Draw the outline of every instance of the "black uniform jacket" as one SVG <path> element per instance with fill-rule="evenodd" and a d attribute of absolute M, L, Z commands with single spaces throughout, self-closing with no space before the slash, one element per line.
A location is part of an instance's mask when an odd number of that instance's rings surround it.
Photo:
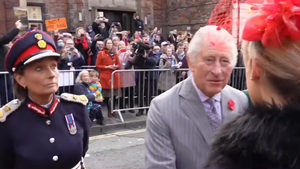
<path fill-rule="evenodd" d="M 88 131 L 90 126 L 90 122 L 84 104 L 64 100 L 56 95 L 49 109 L 44 109 L 33 102 L 28 98 L 23 101 L 20 107 L 13 112 L 7 117 L 6 121 L 0 124 L 0 169 L 70 169 L 78 163 L 85 154 L 88 148 Z M 75 123 L 76 129 L 72 128 L 72 133 L 69 129 L 70 121 Z M 69 118 L 69 122 L 65 120 Z"/>

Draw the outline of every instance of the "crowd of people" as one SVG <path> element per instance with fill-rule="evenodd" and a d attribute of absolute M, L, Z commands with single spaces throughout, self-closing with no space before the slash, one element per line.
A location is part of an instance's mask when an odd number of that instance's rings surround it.
<path fill-rule="evenodd" d="M 78 27 L 74 34 L 64 31 L 55 31 L 51 34 L 57 47 L 57 51 L 61 56 L 58 65 L 59 70 L 72 70 L 81 69 L 83 66 L 97 70 L 99 73 L 99 81 L 102 87 L 102 94 L 104 99 L 102 104 L 108 107 L 108 117 L 116 117 L 116 114 L 112 112 L 110 103 L 111 93 L 111 75 L 114 70 L 130 69 L 171 69 L 171 71 L 158 73 L 159 72 L 123 72 L 114 74 L 114 96 L 112 99 L 118 98 L 120 108 L 133 108 L 136 103 L 140 107 L 149 106 L 152 97 L 167 90 L 180 81 L 187 77 L 187 72 L 175 72 L 174 69 L 181 68 L 188 68 L 186 58 L 186 54 L 190 38 L 190 33 L 184 33 L 175 31 L 170 31 L 170 35 L 166 38 L 162 38 L 162 32 L 156 27 L 150 31 L 145 31 L 142 20 L 136 15 L 134 22 L 135 26 L 133 32 L 122 30 L 122 25 L 118 22 L 111 21 L 104 17 L 97 17 L 93 23 L 86 28 Z M 135 114 L 138 116 L 143 115 L 145 110 L 141 109 Z M 133 100 L 136 94 L 141 101 Z M 129 112 L 135 113 L 134 109 Z M 5 103 L 3 98 L 2 104 Z M 76 93 L 75 89 L 73 92 Z"/>

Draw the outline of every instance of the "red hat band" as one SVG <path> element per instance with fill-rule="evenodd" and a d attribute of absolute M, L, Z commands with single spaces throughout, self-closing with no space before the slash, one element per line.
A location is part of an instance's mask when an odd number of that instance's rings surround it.
<path fill-rule="evenodd" d="M 14 67 L 17 67 L 18 64 L 28 59 L 36 53 L 43 51 L 50 50 L 54 52 L 55 52 L 54 48 L 51 46 L 53 45 L 47 44 L 45 48 L 41 49 L 38 45 L 34 45 L 26 49 L 18 58 L 15 62 L 14 65 Z"/>

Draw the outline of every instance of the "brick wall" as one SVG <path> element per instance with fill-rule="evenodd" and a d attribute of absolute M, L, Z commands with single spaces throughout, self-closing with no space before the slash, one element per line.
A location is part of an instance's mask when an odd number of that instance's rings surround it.
<path fill-rule="evenodd" d="M 208 0 L 192 0 L 194 1 L 188 0 L 168 0 L 167 7 L 168 10 L 166 19 L 167 17 L 168 28 L 171 29 L 186 30 L 187 26 L 190 26 L 192 32 L 196 31 L 199 27 L 205 25 L 215 5 L 214 1 Z"/>
<path fill-rule="evenodd" d="M 19 0 L 3 0 L 1 1 L 0 2 L 0 11 L 4 11 L 0 13 L 0 35 L 2 35 L 6 33 L 16 26 L 13 24 L 17 21 L 18 17 L 17 19 L 14 15 L 13 7 L 15 6 L 19 6 Z"/>
<path fill-rule="evenodd" d="M 162 25 L 164 29 L 164 35 L 171 30 L 175 29 L 180 30 L 187 30 L 187 26 L 191 28 L 191 32 L 194 32 L 200 28 L 198 27 L 205 25 L 214 7 L 218 0 L 163 0 L 155 0 L 156 5 L 154 6 L 155 14 L 156 21 L 157 25 Z"/>
<path fill-rule="evenodd" d="M 6 21 L 6 15 L 4 3 L 0 3 L 0 11 L 4 11 L 2 12 L 0 12 L 0 23 L 5 23 Z M 4 33 L 5 31 L 6 33 L 6 24 L 0 24 L 0 35 L 1 37 Z"/>
<path fill-rule="evenodd" d="M 59 18 L 68 16 L 68 12 L 67 14 L 68 9 L 67 0 L 59 0 L 59 2 L 56 0 L 45 0 L 45 10 L 44 8 L 45 14 L 45 18 L 43 19 L 46 19 Z"/>
<path fill-rule="evenodd" d="M 166 34 L 172 29 L 185 30 L 190 27 L 192 32 L 194 32 L 201 26 L 206 24 L 211 12 L 218 0 L 136 0 L 136 4 L 130 1 L 122 2 L 126 6 L 122 7 L 117 5 L 115 9 L 108 8 L 114 10 L 126 8 L 127 3 L 131 2 L 131 3 L 136 5 L 137 9 L 137 13 L 141 16 L 141 19 L 145 20 L 145 15 L 147 18 L 148 24 L 145 25 L 146 29 L 152 29 L 156 26 L 163 29 L 163 33 Z M 92 22 L 94 18 L 92 9 L 100 8 L 103 4 L 101 3 L 94 3 L 94 0 L 27 0 L 27 2 L 34 3 L 43 4 L 44 17 L 43 19 L 66 17 L 68 22 L 69 30 L 70 31 L 74 32 L 77 26 L 86 26 Z M 0 10 L 6 12 L 1 12 L 0 17 L 0 34 L 6 32 L 13 27 L 16 20 L 13 11 L 13 7 L 18 5 L 19 0 L 2 0 L 0 3 Z M 83 20 L 79 22 L 78 12 L 82 12 L 82 16 Z M 109 6 L 112 2 L 117 3 L 114 1 L 109 1 L 101 0 L 101 2 L 106 2 Z M 99 6 L 90 6 L 94 4 Z M 121 2 L 120 0 L 116 2 Z M 100 2 L 100 0 L 96 1 Z"/>
<path fill-rule="evenodd" d="M 146 25 L 146 28 L 152 29 L 156 26 L 162 29 L 165 36 L 169 31 L 174 29 L 181 30 L 187 30 L 187 26 L 191 28 L 191 32 L 194 33 L 201 26 L 205 25 L 214 7 L 218 0 L 151 0 L 153 1 L 145 0 L 141 0 L 141 6 L 140 15 L 144 21 L 145 16 L 150 16 L 151 22 L 150 24 Z"/>

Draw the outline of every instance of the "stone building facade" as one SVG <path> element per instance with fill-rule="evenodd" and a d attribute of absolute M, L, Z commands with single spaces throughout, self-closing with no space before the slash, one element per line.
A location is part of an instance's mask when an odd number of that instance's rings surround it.
<path fill-rule="evenodd" d="M 180 30 L 188 30 L 192 32 L 196 31 L 199 27 L 206 24 L 211 12 L 218 0 L 0 0 L 0 10 L 5 12 L 0 12 L 0 36 L 12 29 L 16 20 L 20 19 L 28 25 L 39 25 L 44 31 L 46 27 L 45 28 L 44 20 L 64 17 L 67 19 L 68 31 L 74 32 L 77 27 L 81 26 L 86 27 L 92 23 L 96 17 L 96 16 L 103 15 L 114 21 L 118 21 L 125 25 L 124 30 L 132 29 L 132 20 L 135 13 L 137 13 L 145 23 L 145 28 L 150 30 L 157 26 L 158 28 L 162 28 L 163 33 L 166 34 L 171 30 L 175 29 Z M 15 17 L 14 7 L 29 8 L 33 8 L 41 11 L 41 16 L 36 19 L 21 18 Z M 27 15 L 29 15 L 29 11 L 27 9 Z"/>

